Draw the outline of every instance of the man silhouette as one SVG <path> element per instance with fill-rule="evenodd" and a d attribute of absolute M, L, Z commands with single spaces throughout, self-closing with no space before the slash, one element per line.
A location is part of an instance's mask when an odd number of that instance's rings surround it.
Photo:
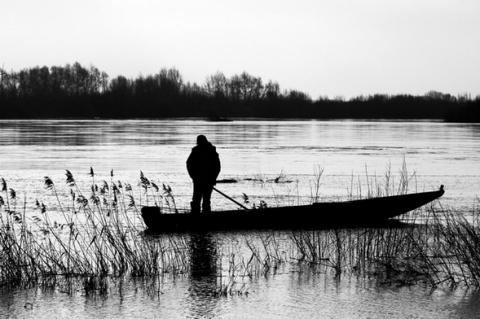
<path fill-rule="evenodd" d="M 199 135 L 197 138 L 197 145 L 192 148 L 192 151 L 188 158 L 186 163 L 188 172 L 193 181 L 193 195 L 191 205 L 192 213 L 196 214 L 200 213 L 200 205 L 202 201 L 202 212 L 207 213 L 211 211 L 210 200 L 214 185 L 216 184 L 216 180 L 221 170 L 221 166 L 218 153 L 216 151 L 216 147 L 211 144 L 204 135 Z"/>

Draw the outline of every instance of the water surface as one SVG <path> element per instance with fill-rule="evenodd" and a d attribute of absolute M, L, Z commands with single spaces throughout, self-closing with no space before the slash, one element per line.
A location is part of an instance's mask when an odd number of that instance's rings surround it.
<path fill-rule="evenodd" d="M 313 172 L 320 166 L 325 170 L 321 178 L 320 197 L 326 200 L 346 199 L 349 194 L 365 195 L 371 185 L 384 185 L 386 171 L 391 170 L 391 183 L 398 186 L 400 179 L 399 172 L 405 163 L 410 180 L 409 187 L 410 192 L 436 190 L 442 183 L 447 191 L 440 203 L 469 214 L 479 193 L 480 169 L 480 125 L 431 122 L 333 121 L 251 121 L 215 122 L 184 120 L 1 120 L 0 125 L 0 174 L 30 208 L 36 199 L 47 201 L 52 197 L 43 187 L 43 176 L 50 176 L 66 193 L 65 170 L 70 170 L 81 185 L 90 185 L 90 166 L 95 170 L 95 179 L 112 179 L 137 184 L 141 170 L 153 181 L 171 185 L 180 207 L 188 207 L 192 185 L 185 169 L 185 162 L 198 134 L 205 134 L 216 146 L 222 162 L 221 179 L 234 178 L 238 183 L 216 185 L 224 192 L 240 200 L 245 192 L 254 203 L 264 199 L 271 207 L 277 204 L 294 204 L 311 201 L 316 179 Z M 460 289 L 453 291 L 418 286 L 400 287 L 349 277 L 337 280 L 330 274 L 307 269 L 284 269 L 275 274 L 241 279 L 246 286 L 238 286 L 236 295 L 216 296 L 212 293 L 219 286 L 219 278 L 212 276 L 213 270 L 202 266 L 195 272 L 172 278 L 162 278 L 156 295 L 142 280 L 128 279 L 111 283 L 107 296 L 87 295 L 80 288 L 73 293 L 57 286 L 51 289 L 1 289 L 0 294 L 0 318 L 89 318 L 93 317 L 116 318 L 295 318 L 477 318 L 480 313 L 477 292 Z M 234 204 L 219 195 L 214 195 L 214 208 L 235 208 Z M 272 182 L 277 176 L 283 176 L 282 183 Z M 201 266 L 209 263 L 200 257 L 198 261 Z"/>
<path fill-rule="evenodd" d="M 154 181 L 170 184 L 182 205 L 188 205 L 192 185 L 185 169 L 185 162 L 198 134 L 204 134 L 216 145 L 222 162 L 222 171 L 219 179 L 234 178 L 240 183 L 220 186 L 224 191 L 233 196 L 239 196 L 243 193 L 266 200 L 273 195 L 300 197 L 311 197 L 315 168 L 320 165 L 324 170 L 321 182 L 321 195 L 327 197 L 345 197 L 350 192 L 358 194 L 367 192 L 368 184 L 382 184 L 389 169 L 393 184 L 400 185 L 399 172 L 405 162 L 409 176 L 415 175 L 409 183 L 411 191 L 435 190 L 443 183 L 447 191 L 444 200 L 463 208 L 471 206 L 478 192 L 480 144 L 480 125 L 431 122 L 303 121 L 249 121 L 215 122 L 184 120 L 70 120 L 7 121 L 0 121 L 0 176 L 5 178 L 13 188 L 32 194 L 42 188 L 44 176 L 49 176 L 59 183 L 63 183 L 65 170 L 69 169 L 78 180 L 86 180 L 91 166 L 101 178 L 109 180 L 112 169 L 116 180 L 137 181 L 141 170 Z M 273 179 L 283 174 L 292 183 L 261 188 L 245 179 Z M 230 205 L 222 198 L 217 198 L 217 206 Z"/>

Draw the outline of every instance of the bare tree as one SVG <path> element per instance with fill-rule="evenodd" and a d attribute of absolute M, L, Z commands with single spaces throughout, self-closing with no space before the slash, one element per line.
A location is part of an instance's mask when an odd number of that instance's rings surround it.
<path fill-rule="evenodd" d="M 208 77 L 207 76 L 206 82 L 204 88 L 205 92 L 210 96 L 218 98 L 222 98 L 227 97 L 228 93 L 228 82 L 224 74 L 220 72 L 217 72 L 217 73 Z"/>

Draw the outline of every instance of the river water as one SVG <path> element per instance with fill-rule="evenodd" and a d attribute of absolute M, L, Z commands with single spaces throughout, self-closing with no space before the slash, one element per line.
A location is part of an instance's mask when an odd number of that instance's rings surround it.
<path fill-rule="evenodd" d="M 320 185 L 318 193 L 320 200 L 346 199 L 350 196 L 366 196 L 369 190 L 380 189 L 385 193 L 385 182 L 389 181 L 388 193 L 394 193 L 401 182 L 401 176 L 408 176 L 408 192 L 437 190 L 443 184 L 447 193 L 440 200 L 441 204 L 469 215 L 478 201 L 480 174 L 480 125 L 434 122 L 334 121 L 285 121 L 241 120 L 229 122 L 213 122 L 198 120 L 179 119 L 167 120 L 0 120 L 0 176 L 15 190 L 23 205 L 33 209 L 35 200 L 49 201 L 52 197 L 43 187 L 44 176 L 49 176 L 61 189 L 65 184 L 65 170 L 71 171 L 79 184 L 88 185 L 90 168 L 94 170 L 96 179 L 119 180 L 137 185 L 141 171 L 152 181 L 171 186 L 179 208 L 189 207 L 192 186 L 185 168 L 185 162 L 198 134 L 204 134 L 217 148 L 222 164 L 220 179 L 234 179 L 237 183 L 219 183 L 216 187 L 240 201 L 246 193 L 253 204 L 263 200 L 270 206 L 310 202 L 317 193 L 316 184 Z M 383 287 L 369 281 L 351 279 L 338 281 L 323 273 L 287 270 L 277 275 L 253 278 L 245 291 L 241 290 L 235 295 L 217 297 L 197 290 L 209 280 L 192 285 L 192 275 L 162 280 L 160 295 L 154 298 L 140 282 L 115 283 L 123 289 L 113 289 L 107 297 L 87 296 L 81 293 L 67 294 L 58 289 L 46 290 L 37 288 L 0 291 L 0 318 L 88 318 L 93 317 L 116 318 L 293 318 L 477 318 L 480 314 L 478 293 L 461 289 L 453 291 L 433 290 L 423 287 Z M 212 208 L 236 208 L 235 204 L 215 193 Z M 323 171 L 320 180 L 314 175 Z"/>

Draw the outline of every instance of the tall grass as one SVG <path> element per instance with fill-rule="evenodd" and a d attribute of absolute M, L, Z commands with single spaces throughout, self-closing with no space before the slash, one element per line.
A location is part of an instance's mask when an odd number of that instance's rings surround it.
<path fill-rule="evenodd" d="M 138 276 L 156 276 L 166 273 L 185 273 L 188 269 L 186 242 L 183 236 L 165 236 L 153 240 L 142 235 L 143 223 L 139 216 L 139 209 L 130 184 L 113 181 L 113 171 L 110 182 L 102 181 L 97 183 L 93 169 L 90 173 L 92 180 L 89 195 L 83 194 L 70 171 L 66 171 L 66 182 L 70 190 L 68 199 L 59 193 L 55 184 L 49 177 L 45 177 L 44 182 L 45 187 L 57 201 L 52 212 L 43 202 L 36 201 L 37 213 L 27 212 L 26 203 L 20 208 L 17 204 L 16 194 L 12 189 L 8 189 L 6 181 L 2 178 L 2 195 L 0 199 L 0 285 L 15 284 L 43 281 L 47 278 L 83 278 L 86 287 L 100 289 L 106 277 Z M 139 185 L 144 190 L 137 199 L 148 204 L 155 204 L 164 208 L 175 208 L 170 188 L 165 185 L 163 193 L 141 173 Z M 153 199 L 154 203 L 147 201 Z"/>
<path fill-rule="evenodd" d="M 480 288 L 480 229 L 478 225 L 478 211 L 476 212 L 475 223 L 467 220 L 464 214 L 443 208 L 437 204 L 433 204 L 425 209 L 422 213 L 428 215 L 421 220 L 427 220 L 421 224 L 405 225 L 401 227 L 345 229 L 338 229 L 319 231 L 297 231 L 291 233 L 290 238 L 295 244 L 294 256 L 297 261 L 323 267 L 324 271 L 330 271 L 337 277 L 344 275 L 358 275 L 378 280 L 382 283 L 400 285 L 424 284 L 431 287 L 446 286 L 455 287 L 459 286 Z"/>
<path fill-rule="evenodd" d="M 377 176 L 376 172 L 370 174 L 367 166 L 365 166 L 365 180 L 362 181 L 361 175 L 356 177 L 352 174 L 350 187 L 347 190 L 349 198 L 353 199 L 368 198 L 406 194 L 412 191 L 411 189 L 413 186 L 415 193 L 417 190 L 417 176 L 416 171 L 409 173 L 405 157 L 402 162 L 402 166 L 399 170 L 397 175 L 393 174 L 391 166 L 391 162 L 387 164 L 383 176 Z"/>
<path fill-rule="evenodd" d="M 191 252 L 196 247 L 191 234 L 179 234 L 148 236 L 143 233 L 145 226 L 139 215 L 141 205 L 156 205 L 165 211 L 178 212 L 171 187 L 164 185 L 158 186 L 141 172 L 137 187 L 115 180 L 112 171 L 109 181 L 99 180 L 91 168 L 90 173 L 91 182 L 84 193 L 70 172 L 66 171 L 67 194 L 60 192 L 52 179 L 45 177 L 43 186 L 56 203 L 39 201 L 35 202 L 35 211 L 31 211 L 25 200 L 9 187 L 4 179 L 0 179 L 0 286 L 37 284 L 46 285 L 82 286 L 86 292 L 107 292 L 110 280 L 133 278 L 153 283 L 166 274 L 177 275 L 195 274 L 215 278 L 214 295 L 221 296 L 237 293 L 248 293 L 247 281 L 255 277 L 275 275 L 291 269 L 306 266 L 320 272 L 329 273 L 338 278 L 357 276 L 383 284 L 404 285 L 422 284 L 432 287 L 480 287 L 480 212 L 475 207 L 471 221 L 464 214 L 442 206 L 438 201 L 407 215 L 401 227 L 383 227 L 319 230 L 303 230 L 283 232 L 257 232 L 233 234 L 234 240 L 231 244 L 214 239 L 226 234 L 210 234 L 213 242 L 208 244 L 206 252 L 214 252 L 206 260 L 203 251 Z M 359 186 L 352 187 L 357 196 L 391 195 L 409 191 L 414 175 L 408 176 L 405 164 L 398 182 L 391 177 L 390 168 L 381 180 L 366 173 L 368 184 L 365 190 Z M 311 194 L 314 201 L 319 198 L 322 168 L 318 166 Z M 198 272 L 198 266 L 206 263 L 210 265 L 207 272 Z"/>
<path fill-rule="evenodd" d="M 302 230 L 289 232 L 286 240 L 290 245 L 289 253 L 281 255 L 276 250 L 278 246 L 267 237 L 261 240 L 262 245 L 247 243 L 253 256 L 263 263 L 263 270 L 272 269 L 285 262 L 311 265 L 321 271 L 330 272 L 336 277 L 354 275 L 377 280 L 381 283 L 401 285 L 408 285 L 421 283 L 431 287 L 446 286 L 455 287 L 459 286 L 480 288 L 480 213 L 477 207 L 473 207 L 472 213 L 462 212 L 441 205 L 440 200 L 397 218 L 401 223 L 396 226 L 384 227 L 319 230 Z M 348 192 L 351 199 L 366 198 L 410 193 L 412 188 L 417 189 L 416 172 L 409 174 L 405 160 L 398 176 L 394 176 L 389 164 L 382 178 L 369 174 L 366 167 L 366 184 L 358 177 L 358 185 L 353 178 Z M 319 167 L 315 172 L 315 180 L 313 184 L 312 201 L 318 198 L 320 182 L 323 170 Z M 263 245 L 262 254 L 258 251 Z"/>

